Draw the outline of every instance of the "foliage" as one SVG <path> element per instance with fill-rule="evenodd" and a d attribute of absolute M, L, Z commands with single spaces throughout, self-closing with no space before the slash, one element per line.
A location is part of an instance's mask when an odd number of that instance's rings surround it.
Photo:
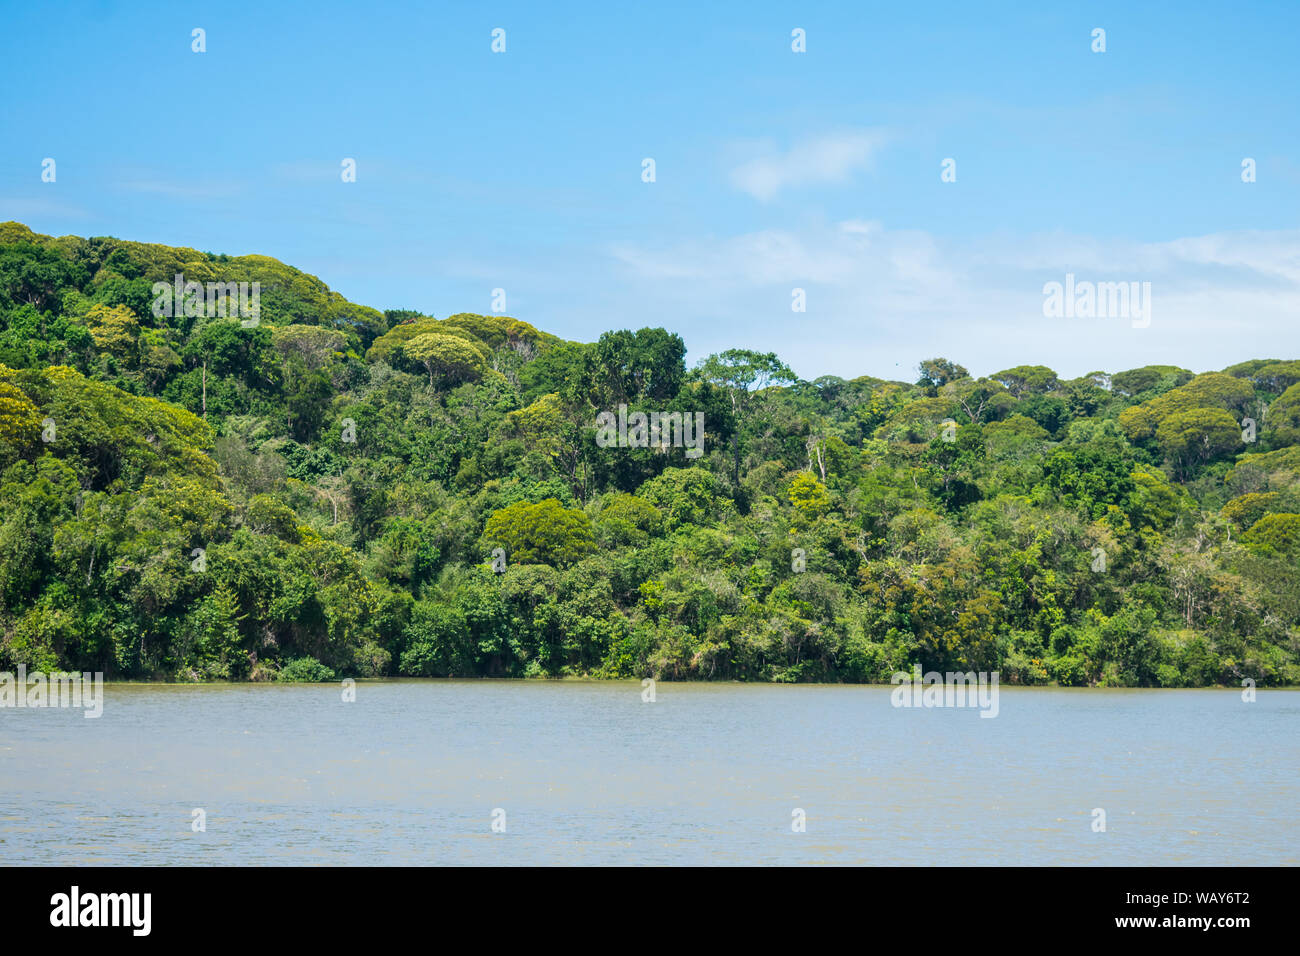
<path fill-rule="evenodd" d="M 490 515 L 484 529 L 485 544 L 503 547 L 511 562 L 525 564 L 550 564 L 561 567 L 569 566 L 591 551 L 594 545 L 590 522 L 585 513 L 577 509 L 566 509 L 557 498 L 548 498 L 538 503 L 516 502 Z"/>
<path fill-rule="evenodd" d="M 1007 683 L 1168 687 L 1300 683 L 1300 362 L 1268 357 L 1201 374 L 1164 364 L 1064 380 L 1046 366 L 1018 365 L 981 378 L 943 357 L 920 362 L 916 383 L 830 376 L 802 382 L 776 355 L 732 348 L 686 367 L 684 339 L 662 328 L 605 331 L 594 343 L 566 342 L 513 317 L 462 313 L 443 318 L 351 304 L 316 279 L 266 256 L 233 257 L 107 238 L 49 237 L 0 223 L 0 666 L 103 671 L 113 678 L 316 681 L 369 676 L 585 676 L 782 681 L 887 681 L 895 670 L 999 670 Z M 260 320 L 153 312 L 152 284 L 187 281 L 261 283 Z M 702 448 L 597 446 L 596 415 L 619 412 L 704 417 Z"/>
<path fill-rule="evenodd" d="M 335 677 L 334 671 L 313 658 L 309 657 L 301 657 L 288 662 L 277 673 L 276 680 L 283 682 L 306 682 L 321 683 L 333 681 Z"/>

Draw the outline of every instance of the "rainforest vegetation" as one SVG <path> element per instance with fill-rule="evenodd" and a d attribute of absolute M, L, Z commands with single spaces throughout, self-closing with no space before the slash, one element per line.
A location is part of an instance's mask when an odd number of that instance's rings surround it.
<path fill-rule="evenodd" d="M 887 681 L 895 670 L 1000 670 L 1003 683 L 1164 687 L 1300 683 L 1300 361 L 1264 358 L 1209 372 L 1158 365 L 1064 379 L 1047 367 L 1022 364 L 979 378 L 948 358 L 922 360 L 913 381 L 796 377 L 775 354 L 732 349 L 687 365 L 684 338 L 664 328 L 607 331 L 594 343 L 569 342 L 509 316 L 382 311 L 349 302 L 315 278 L 264 255 L 229 256 L 107 238 L 46 237 L 13 222 L 0 225 L 0 669 L 101 670 L 111 679 L 314 680 L 351 676 L 565 676 L 772 681 Z M 688 458 L 683 447 L 598 447 L 596 416 L 619 409 L 704 415 L 704 455 Z M 230 315 L 155 315 L 153 283 L 258 282 L 261 309 L 255 324 Z"/>

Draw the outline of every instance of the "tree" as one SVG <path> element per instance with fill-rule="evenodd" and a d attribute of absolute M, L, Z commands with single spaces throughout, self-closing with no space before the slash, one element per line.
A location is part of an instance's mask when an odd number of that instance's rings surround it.
<path fill-rule="evenodd" d="M 1277 444 L 1294 444 L 1300 441 L 1300 383 L 1289 386 L 1268 408 L 1268 426 L 1275 434 Z"/>
<path fill-rule="evenodd" d="M 663 518 L 658 509 L 643 498 L 625 493 L 613 493 L 593 520 L 603 545 L 623 546 L 632 544 L 642 546 L 648 542 L 651 534 L 658 532 L 663 524 Z"/>
<path fill-rule="evenodd" d="M 937 389 L 949 383 L 970 377 L 968 371 L 962 366 L 944 358 L 934 358 L 921 361 L 918 366 L 919 376 L 917 385 L 931 389 Z"/>
<path fill-rule="evenodd" d="M 1081 378 L 1065 381 L 1063 385 L 1065 400 L 1071 418 L 1085 418 L 1091 416 L 1111 399 L 1110 388 L 1110 377 L 1102 372 L 1091 372 Z"/>
<path fill-rule="evenodd" d="M 14 371 L 0 364 L 0 468 L 5 468 L 18 458 L 24 456 L 35 447 L 41 434 L 42 417 L 35 403 L 13 382 Z"/>
<path fill-rule="evenodd" d="M 297 358 L 308 371 L 316 371 L 324 367 L 336 353 L 344 347 L 347 338 L 340 332 L 311 325 L 298 325 L 274 327 L 271 333 L 271 344 L 287 364 L 293 358 Z"/>
<path fill-rule="evenodd" d="M 830 507 L 831 502 L 825 486 L 812 474 L 806 471 L 799 473 L 792 479 L 788 493 L 790 503 L 804 523 L 811 523 L 826 514 Z"/>
<path fill-rule="evenodd" d="M 990 379 L 1003 385 L 1016 399 L 1031 395 L 1042 395 L 1055 390 L 1060 386 L 1056 372 L 1044 366 L 1034 366 L 1022 365 L 993 374 Z"/>
<path fill-rule="evenodd" d="M 12 307 L 27 304 L 42 312 L 57 308 L 62 290 L 70 287 L 78 289 L 84 288 L 88 280 L 87 271 L 80 264 L 70 261 L 53 249 L 32 242 L 21 241 L 0 243 L 0 306 Z"/>
<path fill-rule="evenodd" d="M 1093 520 L 1101 519 L 1112 505 L 1127 510 L 1138 487 L 1131 473 L 1132 463 L 1097 447 L 1085 446 L 1058 449 L 1044 462 L 1044 484 L 1060 497 L 1063 503 Z"/>
<path fill-rule="evenodd" d="M 1195 375 L 1191 371 L 1174 366 L 1162 365 L 1154 365 L 1115 373 L 1111 378 L 1111 387 L 1116 394 L 1128 397 L 1135 397 L 1149 391 L 1166 392 L 1189 381 Z"/>
<path fill-rule="evenodd" d="M 197 327 L 186 341 L 181 353 L 188 369 L 205 368 L 210 376 L 234 378 L 250 387 L 267 387 L 276 380 L 274 368 L 276 356 L 272 349 L 272 329 L 263 325 L 245 329 L 239 322 L 216 320 Z M 280 356 L 285 359 L 294 351 L 282 336 Z"/>
<path fill-rule="evenodd" d="M 716 509 L 718 494 L 717 481 L 711 473 L 699 468 L 668 468 L 660 475 L 644 483 L 638 491 L 638 496 L 655 506 L 664 517 L 669 530 L 685 524 L 697 525 L 706 523 Z"/>
<path fill-rule="evenodd" d="M 671 401 L 680 390 L 685 374 L 684 356 L 687 349 L 681 337 L 661 328 L 643 328 L 635 332 L 624 330 L 603 333 L 594 348 L 584 354 L 583 376 L 589 402 L 597 409 L 608 410 L 619 404 L 630 404 L 642 400 L 663 403 Z"/>
<path fill-rule="evenodd" d="M 239 627 L 247 615 L 240 615 L 237 598 L 227 585 L 219 584 L 212 592 L 205 596 L 187 616 L 182 632 L 180 649 L 181 667 L 192 679 L 229 680 L 244 676 L 248 670 L 248 658 L 242 647 L 242 635 Z"/>
<path fill-rule="evenodd" d="M 1119 423 L 1132 441 L 1147 440 L 1154 436 L 1164 419 L 1174 414 L 1188 412 L 1194 409 L 1216 409 L 1241 413 L 1254 398 L 1254 389 L 1248 381 L 1220 373 L 1207 373 L 1196 377 L 1189 382 L 1138 405 L 1125 409 L 1119 417 Z"/>
<path fill-rule="evenodd" d="M 956 402 L 971 424 L 992 421 L 1001 418 L 1014 403 L 1010 392 L 1000 382 L 989 379 L 972 380 L 966 377 L 945 385 L 937 395 Z"/>
<path fill-rule="evenodd" d="M 1221 409 L 1207 408 L 1195 408 L 1172 414 L 1162 419 L 1156 433 L 1156 440 L 1168 458 L 1183 476 L 1189 475 L 1193 468 L 1241 446 L 1241 428 L 1234 417 Z"/>
<path fill-rule="evenodd" d="M 93 339 L 97 347 L 124 359 L 134 365 L 136 345 L 140 332 L 138 317 L 126 306 L 116 306 L 94 305 L 85 316 Z"/>
<path fill-rule="evenodd" d="M 1243 541 L 1248 547 L 1266 554 L 1290 557 L 1300 556 L 1300 514 L 1287 513 L 1267 514 L 1258 520 L 1243 537 Z"/>
<path fill-rule="evenodd" d="M 400 673 L 407 676 L 426 677 L 470 676 L 474 674 L 474 654 L 468 623 L 463 612 L 457 608 L 425 602 L 418 602 L 403 635 L 407 648 L 400 657 Z"/>
<path fill-rule="evenodd" d="M 446 317 L 443 327 L 460 327 L 470 332 L 491 350 L 506 348 L 531 356 L 538 354 L 558 343 L 557 337 L 541 331 L 526 322 L 505 315 L 485 315 L 470 313 L 457 313 Z"/>
<path fill-rule="evenodd" d="M 570 565 L 595 550 L 591 524 L 585 513 L 578 509 L 566 509 L 557 498 L 549 498 L 537 503 L 517 502 L 493 513 L 487 520 L 483 537 L 486 546 L 504 548 L 509 563 L 530 564 L 539 563 L 562 567 Z"/>
<path fill-rule="evenodd" d="M 444 383 L 469 381 L 480 377 L 487 368 L 481 351 L 461 337 L 448 334 L 431 332 L 417 335 L 403 346 L 404 353 L 424 365 L 428 372 L 430 386 L 435 385 L 435 375 Z"/>
<path fill-rule="evenodd" d="M 1300 382 L 1300 361 L 1270 363 L 1258 369 L 1251 377 L 1255 384 L 1267 391 L 1275 394 L 1285 392 Z"/>
<path fill-rule="evenodd" d="M 1243 494 L 1227 502 L 1221 510 L 1222 515 L 1242 529 L 1247 530 L 1267 514 L 1273 512 L 1282 512 L 1286 510 L 1283 506 L 1284 496 L 1278 492 L 1256 493 Z"/>
<path fill-rule="evenodd" d="M 771 386 L 792 383 L 797 379 L 794 373 L 772 353 L 762 353 L 741 349 L 732 349 L 706 357 L 697 366 L 697 372 L 703 380 L 725 391 L 730 401 L 733 415 L 737 421 L 737 427 L 732 436 L 733 454 L 733 482 L 739 487 L 740 477 L 741 447 L 739 429 L 740 424 L 747 422 L 752 426 L 752 417 L 763 390 Z"/>
<path fill-rule="evenodd" d="M 976 426 L 961 427 L 952 441 L 945 441 L 941 434 L 932 441 L 920 460 L 927 465 L 937 487 L 937 497 L 950 509 L 960 508 L 978 499 L 980 495 L 975 479 L 984 456 L 984 441 L 980 428 Z"/>

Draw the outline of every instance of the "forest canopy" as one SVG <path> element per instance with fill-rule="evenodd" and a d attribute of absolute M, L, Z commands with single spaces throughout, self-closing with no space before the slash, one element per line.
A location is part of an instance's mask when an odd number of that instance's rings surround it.
<path fill-rule="evenodd" d="M 1205 373 L 1163 365 L 1063 378 L 1045 366 L 1024 363 L 978 379 L 952 358 L 921 358 L 912 381 L 798 377 L 774 354 L 731 349 L 686 366 L 686 341 L 666 328 L 612 329 L 591 343 L 565 341 L 512 316 L 381 311 L 349 302 L 318 279 L 263 255 L 229 256 L 107 238 L 45 237 L 13 222 L 0 224 L 0 669 L 103 670 L 109 677 L 176 680 L 312 680 L 338 676 L 576 676 L 775 681 L 887 681 L 895 670 L 1000 670 L 1004 683 L 1165 687 L 1300 683 L 1300 360 L 1264 358 Z M 153 310 L 153 285 L 180 276 L 198 282 L 259 283 L 259 319 Z M 626 418 L 704 414 L 704 454 L 696 458 L 668 437 L 598 446 L 596 416 L 623 408 Z"/>

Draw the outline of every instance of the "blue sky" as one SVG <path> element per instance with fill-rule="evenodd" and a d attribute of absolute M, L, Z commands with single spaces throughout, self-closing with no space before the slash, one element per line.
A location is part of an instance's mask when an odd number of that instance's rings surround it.
<path fill-rule="evenodd" d="M 222 252 L 269 254 L 316 275 L 355 302 L 430 312 L 490 311 L 493 288 L 505 288 L 507 312 L 563 337 L 592 340 L 606 329 L 660 324 L 683 335 L 693 360 L 728 346 L 776 351 L 802 375 L 913 377 L 916 361 L 940 353 L 983 375 L 1018 363 L 1046 363 L 1067 376 L 1161 362 L 1208 370 L 1250 357 L 1300 357 L 1300 71 L 1294 51 L 1300 3 L 643 4 L 149 3 L 4 3 L 0 58 L 6 92 L 0 119 L 0 215 L 49 234 L 108 235 Z M 1043 316 L 1043 285 L 1070 272 L 1082 280 L 1151 282 L 1152 323 Z M 40 181 L 43 158 L 57 160 L 57 182 Z M 357 182 L 340 181 L 342 159 L 356 159 Z M 207 53 L 191 52 L 192 28 L 205 29 Z M 791 52 L 793 28 L 806 30 L 807 53 Z M 940 182 L 941 161 L 955 159 L 957 182 Z M 1256 160 L 1257 182 L 1240 181 L 1244 157 Z M 807 311 L 791 312 L 792 288 L 805 289 Z M 495 27 L 506 30 L 506 52 L 490 50 Z M 1091 51 L 1095 27 L 1106 29 L 1106 52 Z M 641 181 L 645 157 L 655 159 L 656 182 Z"/>

